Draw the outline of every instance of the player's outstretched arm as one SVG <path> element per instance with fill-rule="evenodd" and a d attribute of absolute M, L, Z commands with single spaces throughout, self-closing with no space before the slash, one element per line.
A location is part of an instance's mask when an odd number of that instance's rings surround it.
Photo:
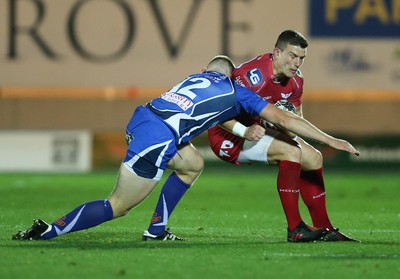
<path fill-rule="evenodd" d="M 303 137 L 311 139 L 328 145 L 336 149 L 345 151 L 358 156 L 360 152 L 355 148 L 348 142 L 346 140 L 338 139 L 322 131 L 305 119 L 298 116 L 292 113 L 280 110 L 273 105 L 269 104 L 261 111 L 260 116 L 264 119 L 268 121 L 281 128 L 283 128 Z"/>

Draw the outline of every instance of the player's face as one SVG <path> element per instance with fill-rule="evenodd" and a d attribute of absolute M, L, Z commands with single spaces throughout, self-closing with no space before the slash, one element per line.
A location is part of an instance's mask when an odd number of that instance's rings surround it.
<path fill-rule="evenodd" d="M 277 48 L 274 49 L 274 75 L 277 77 L 281 77 L 285 76 L 289 78 L 295 76 L 296 72 L 302 65 L 306 56 L 307 50 L 300 47 L 292 45 L 288 45 L 285 50 L 281 50 Z"/>

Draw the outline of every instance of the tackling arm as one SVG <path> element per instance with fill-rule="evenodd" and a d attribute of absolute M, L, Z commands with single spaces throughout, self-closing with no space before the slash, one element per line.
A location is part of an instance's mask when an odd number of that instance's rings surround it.
<path fill-rule="evenodd" d="M 248 127 L 245 126 L 236 120 L 232 119 L 220 124 L 221 127 L 230 132 L 238 136 L 250 141 L 256 140 L 260 140 L 265 134 L 265 128 L 257 124 L 254 124 Z"/>
<path fill-rule="evenodd" d="M 303 118 L 302 105 L 298 105 L 300 106 L 296 107 L 296 112 L 295 112 L 299 117 Z M 281 132 L 285 132 L 284 133 L 292 138 L 295 138 L 296 136 L 296 134 L 288 130 L 284 130 Z"/>
<path fill-rule="evenodd" d="M 296 107 L 296 113 L 298 116 L 303 118 L 303 116 L 302 105 L 298 105 L 300 106 Z"/>
<path fill-rule="evenodd" d="M 335 138 L 332 136 L 322 131 L 305 119 L 300 117 L 297 115 L 290 112 L 284 111 L 277 108 L 273 104 L 269 104 L 260 112 L 260 117 L 268 121 L 281 128 L 286 129 L 294 133 L 303 137 L 311 139 L 328 145 L 336 149 L 346 151 L 352 154 L 359 155 L 359 151 L 353 147 L 350 143 L 344 140 Z"/>

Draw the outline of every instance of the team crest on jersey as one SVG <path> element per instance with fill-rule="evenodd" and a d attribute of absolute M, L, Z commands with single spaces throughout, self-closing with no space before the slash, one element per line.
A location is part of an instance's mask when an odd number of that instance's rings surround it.
<path fill-rule="evenodd" d="M 283 93 L 282 91 L 281 96 L 283 99 L 287 99 L 291 96 L 293 92 L 287 93 Z"/>
<path fill-rule="evenodd" d="M 262 81 L 262 75 L 259 69 L 257 68 L 248 71 L 246 75 L 252 85 L 254 86 L 258 84 Z"/>

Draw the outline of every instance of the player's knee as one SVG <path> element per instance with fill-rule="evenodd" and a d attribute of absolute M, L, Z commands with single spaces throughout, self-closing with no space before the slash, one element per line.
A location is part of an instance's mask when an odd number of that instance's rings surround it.
<path fill-rule="evenodd" d="M 302 151 L 299 145 L 295 145 L 284 141 L 282 140 L 273 140 L 267 152 L 267 157 L 269 165 L 270 164 L 279 162 L 285 160 L 294 162 L 301 163 L 302 153 Z"/>
<path fill-rule="evenodd" d="M 323 157 L 322 153 L 318 150 L 317 149 L 313 149 L 312 152 L 303 153 L 302 163 L 303 169 L 308 170 L 313 170 L 321 168 L 323 165 Z"/>
<path fill-rule="evenodd" d="M 301 162 L 302 154 L 301 150 L 299 147 L 291 146 L 286 149 L 285 156 L 286 158 L 284 159 L 291 161 L 300 163 Z"/>
<path fill-rule="evenodd" d="M 319 165 L 323 166 L 321 165 L 323 165 L 323 156 L 321 152 L 317 150 L 316 151 L 316 156 L 315 160 L 318 161 Z"/>
<path fill-rule="evenodd" d="M 314 149 L 313 156 L 312 154 L 313 169 L 317 169 L 322 167 L 323 163 L 323 158 L 322 153 L 318 150 Z"/>
<path fill-rule="evenodd" d="M 189 160 L 187 160 L 185 166 L 181 168 L 177 169 L 174 170 L 177 174 L 181 179 L 181 180 L 190 185 L 192 185 L 196 180 L 203 170 L 204 166 L 204 161 L 200 154 L 194 156 Z"/>
<path fill-rule="evenodd" d="M 188 173 L 191 177 L 194 180 L 192 181 L 196 180 L 199 175 L 200 175 L 204 168 L 204 159 L 200 156 L 196 156 L 196 158 L 195 159 L 191 161 L 191 165 L 189 169 L 188 168 Z"/>

